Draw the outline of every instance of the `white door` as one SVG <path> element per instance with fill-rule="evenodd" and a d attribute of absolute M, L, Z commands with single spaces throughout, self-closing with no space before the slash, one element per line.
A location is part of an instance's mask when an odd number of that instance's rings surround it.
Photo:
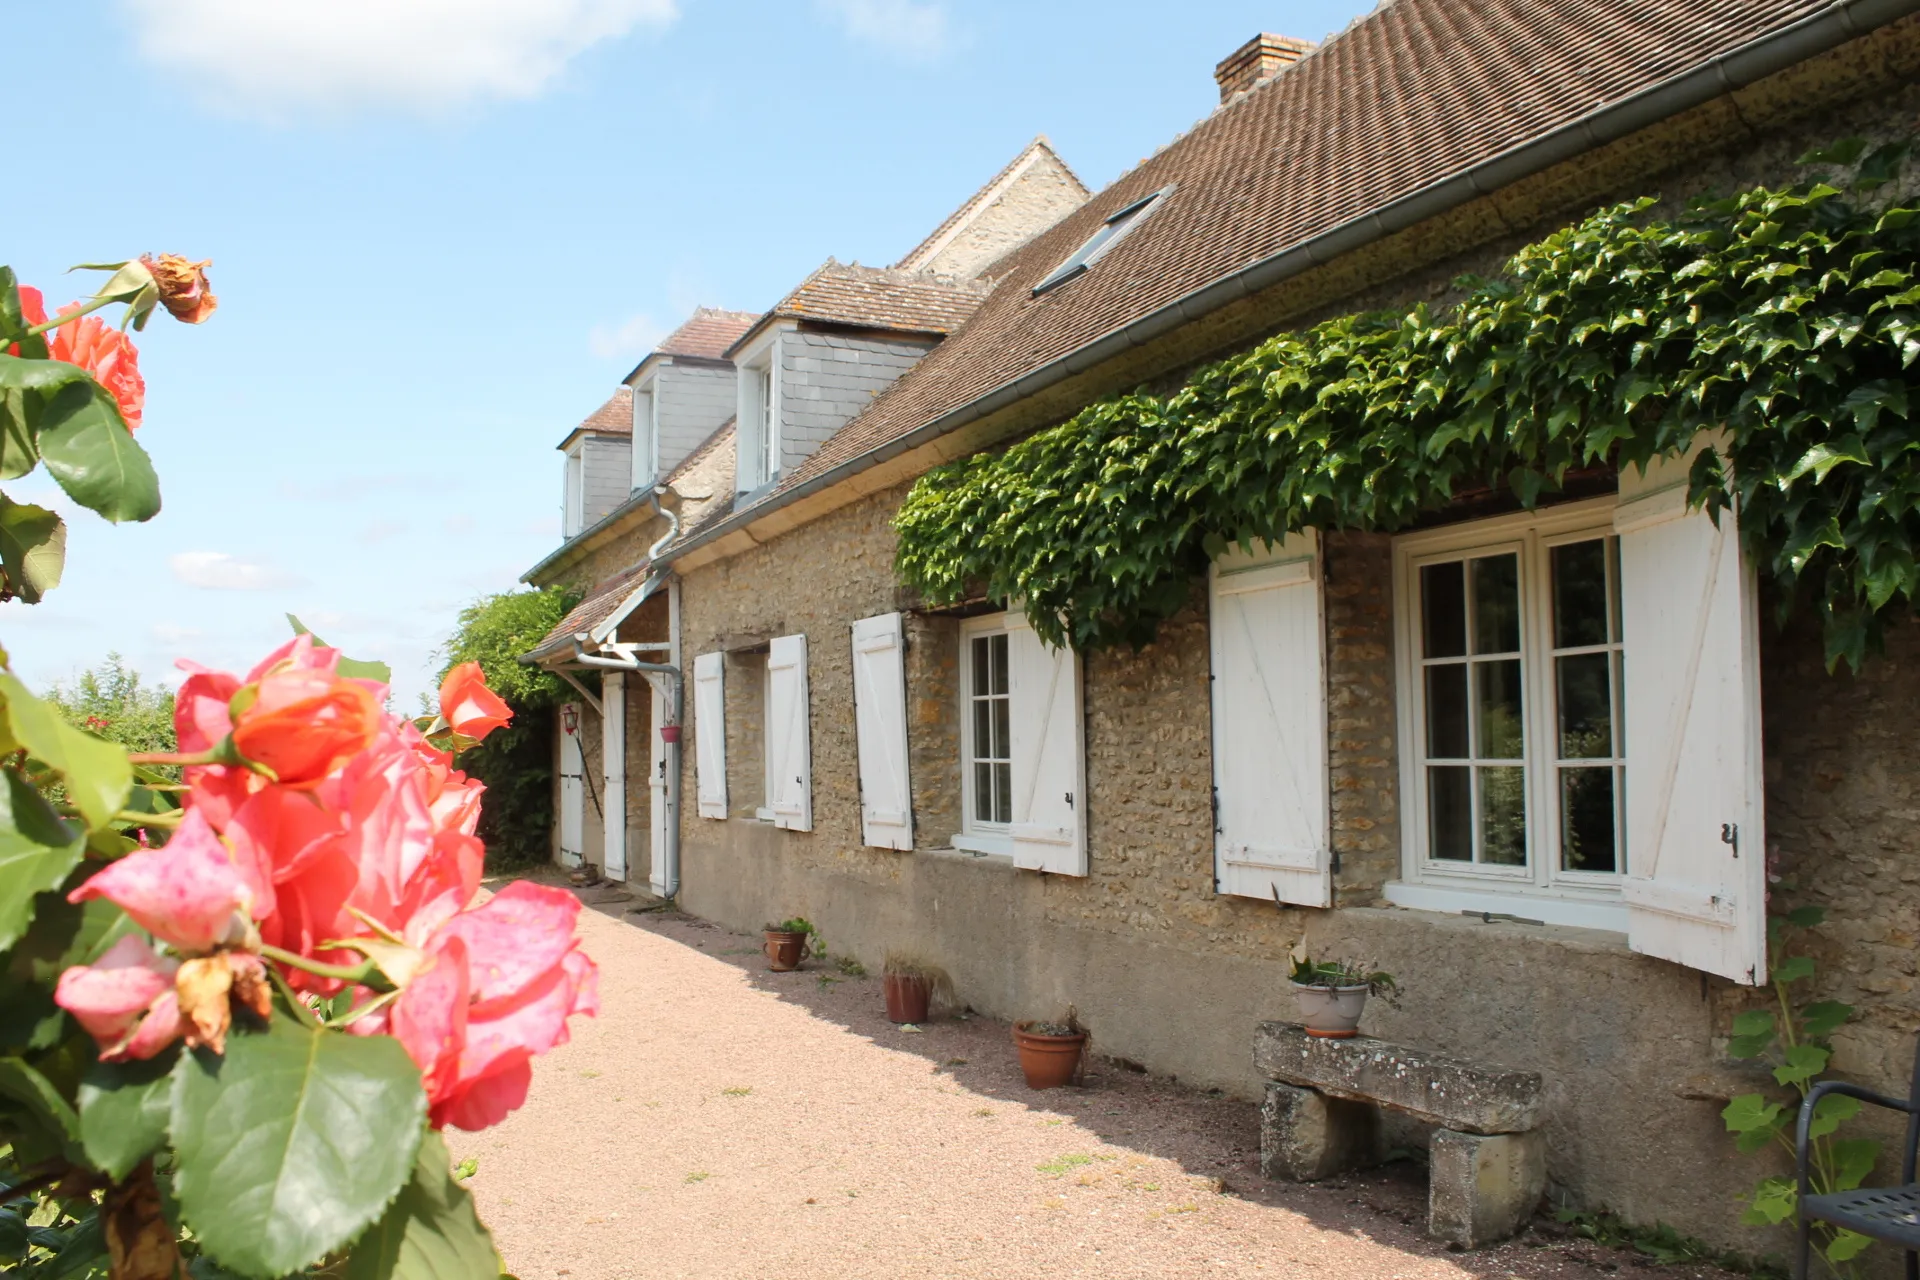
<path fill-rule="evenodd" d="M 604 672 L 602 692 L 603 766 L 603 818 L 604 838 L 603 873 L 613 881 L 624 882 L 627 872 L 626 843 L 626 676 L 624 672 Z"/>
<path fill-rule="evenodd" d="M 913 842 L 908 756 L 903 615 L 897 612 L 857 621 L 852 628 L 852 641 L 857 743 L 861 788 L 863 840 L 869 846 L 911 851 Z"/>
<path fill-rule="evenodd" d="M 568 704 L 561 712 L 560 773 L 560 844 L 562 865 L 578 868 L 584 861 L 583 837 L 584 825 L 584 764 L 577 728 L 570 730 L 564 726 L 569 719 L 577 726 L 580 715 L 579 704 Z"/>
<path fill-rule="evenodd" d="M 660 732 L 668 711 L 668 703 L 659 685 L 651 683 L 651 716 L 649 786 L 650 887 L 656 896 L 666 897 L 666 845 L 671 822 L 668 777 L 668 748 Z"/>
<path fill-rule="evenodd" d="M 1215 562 L 1210 573 L 1210 629 L 1212 672 L 1212 735 L 1216 817 L 1216 880 L 1219 892 L 1318 907 L 1331 906 L 1330 793 L 1319 538 L 1314 530 L 1250 552 L 1237 546 Z"/>
<path fill-rule="evenodd" d="M 1615 527 L 1621 538 L 1622 632 L 1625 652 L 1624 709 L 1627 880 L 1623 883 L 1632 949 L 1748 984 L 1766 980 L 1765 849 L 1757 619 L 1753 571 L 1744 562 L 1734 515 L 1723 511 L 1718 522 L 1685 506 L 1689 457 L 1622 473 Z"/>
<path fill-rule="evenodd" d="M 1080 663 L 1075 650 L 1048 648 L 1033 632 L 1021 614 L 1008 613 L 1008 652 L 1013 792 L 1010 830 L 1016 867 L 1080 876 L 1088 874 L 1085 815 L 1084 736 Z"/>

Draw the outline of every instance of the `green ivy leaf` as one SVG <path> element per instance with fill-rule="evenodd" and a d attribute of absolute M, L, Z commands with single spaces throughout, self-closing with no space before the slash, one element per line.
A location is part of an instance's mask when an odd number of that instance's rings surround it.
<path fill-rule="evenodd" d="M 1804 1035 L 1814 1039 L 1826 1039 L 1855 1012 L 1852 1006 L 1838 1001 L 1823 1001 L 1809 1004 L 1801 1011 L 1800 1018 Z"/>
<path fill-rule="evenodd" d="M 37 603 L 60 582 L 64 566 L 67 530 L 64 522 L 55 512 L 36 505 L 17 503 L 0 494 L 0 565 L 4 566 L 9 586 L 27 604 Z"/>
<path fill-rule="evenodd" d="M 470 1193 L 452 1178 L 449 1156 L 440 1134 L 428 1130 L 419 1145 L 413 1178 L 381 1220 L 354 1244 L 346 1269 L 346 1280 L 470 1280 L 499 1274 L 500 1266 L 492 1240 L 476 1214 Z"/>
<path fill-rule="evenodd" d="M 159 483 L 150 459 L 129 431 L 111 395 L 91 379 L 62 386 L 45 407 L 38 438 L 41 457 L 51 475 L 74 501 L 112 522 L 147 521 L 157 514 L 161 505 Z"/>
<path fill-rule="evenodd" d="M 1783 1053 L 1781 1063 L 1774 1068 L 1773 1075 L 1778 1082 L 1785 1086 L 1800 1086 L 1808 1083 L 1824 1071 L 1831 1056 L 1831 1051 L 1819 1045 L 1802 1043 L 1788 1047 Z"/>
<path fill-rule="evenodd" d="M 265 1280 L 299 1270 L 355 1238 L 382 1213 L 412 1176 L 427 1106 L 418 1071 L 397 1040 L 304 1027 L 287 1015 L 276 1015 L 266 1031 L 230 1035 L 224 1058 L 200 1050 L 186 1057 L 175 1077 L 170 1128 L 177 1161 L 175 1188 L 185 1222 L 223 1267 Z"/>
<path fill-rule="evenodd" d="M 1809 1126 L 1809 1136 L 1813 1138 L 1825 1137 L 1836 1131 L 1841 1124 L 1857 1115 L 1862 1105 L 1857 1099 L 1841 1094 L 1829 1094 L 1822 1097 L 1815 1107 L 1814 1114 Z"/>
<path fill-rule="evenodd" d="M 134 769 L 124 748 L 72 727 L 54 706 L 32 695 L 15 676 L 0 672 L 0 697 L 3 701 L 11 740 L 61 775 L 67 786 L 69 798 L 91 829 L 105 826 L 130 796 Z"/>
<path fill-rule="evenodd" d="M 1790 983 L 1812 977 L 1815 971 L 1814 961 L 1809 957 L 1803 955 L 1786 958 L 1772 968 L 1771 980 L 1776 983 Z"/>
<path fill-rule="evenodd" d="M 181 1054 L 176 1049 L 146 1061 L 119 1063 L 95 1062 L 85 1073 L 78 1094 L 80 1137 L 88 1159 L 116 1182 L 165 1143 L 171 1114 L 172 1074 Z"/>
<path fill-rule="evenodd" d="M 1834 1175 L 1831 1191 L 1855 1190 L 1862 1185 L 1871 1172 L 1880 1152 L 1881 1143 L 1868 1139 L 1835 1140 L 1828 1151 L 1834 1167 Z"/>

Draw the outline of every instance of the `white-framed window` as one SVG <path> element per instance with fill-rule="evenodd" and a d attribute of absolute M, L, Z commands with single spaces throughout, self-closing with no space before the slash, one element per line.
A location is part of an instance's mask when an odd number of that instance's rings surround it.
<path fill-rule="evenodd" d="M 737 489 L 742 492 L 757 489 L 778 478 L 781 469 L 780 394 L 780 345 L 776 336 L 763 350 L 744 354 L 740 367 L 736 441 L 737 463 Z"/>
<path fill-rule="evenodd" d="M 633 467 L 632 488 L 636 490 L 651 490 L 658 481 L 658 443 L 657 378 L 650 377 L 633 388 L 632 450 Z"/>
<path fill-rule="evenodd" d="M 1013 820 L 1012 701 L 1008 635 L 1004 615 L 970 620 L 962 624 L 962 746 L 963 834 L 986 843 L 981 851 L 1010 852 L 1010 826 Z"/>
<path fill-rule="evenodd" d="M 584 442 L 576 442 L 565 454 L 563 509 L 563 537 L 569 539 L 578 535 L 584 527 L 585 497 L 585 469 L 583 453 Z"/>
<path fill-rule="evenodd" d="M 1625 929 L 1619 887 L 1632 866 L 1625 817 L 1625 755 L 1622 712 L 1627 665 L 1621 603 L 1621 560 L 1611 498 L 1405 535 L 1395 542 L 1406 883 L 1455 894 L 1520 893 L 1577 904 L 1554 916 L 1561 922 Z M 1406 905 L 1456 905 L 1468 899 L 1405 900 Z"/>

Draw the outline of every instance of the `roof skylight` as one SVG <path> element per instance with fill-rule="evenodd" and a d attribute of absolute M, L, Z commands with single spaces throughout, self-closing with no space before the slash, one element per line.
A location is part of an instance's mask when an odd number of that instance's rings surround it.
<path fill-rule="evenodd" d="M 1032 289 L 1034 296 L 1043 293 L 1083 274 L 1134 227 L 1165 197 L 1175 188 L 1169 185 L 1109 216 L 1083 244 Z"/>

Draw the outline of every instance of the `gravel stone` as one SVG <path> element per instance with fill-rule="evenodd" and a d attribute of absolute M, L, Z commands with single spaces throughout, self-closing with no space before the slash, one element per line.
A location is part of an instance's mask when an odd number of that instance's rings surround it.
<path fill-rule="evenodd" d="M 582 944 L 601 966 L 601 1016 L 576 1023 L 572 1042 L 537 1060 L 529 1102 L 501 1125 L 476 1135 L 448 1130 L 454 1161 L 477 1160 L 469 1185 L 511 1271 L 523 1279 L 732 1278 L 765 1274 L 860 1278 L 1082 1276 L 1120 1278 L 1313 1276 L 1318 1280 L 1420 1280 L 1467 1277 L 1597 1280 L 1641 1260 L 1541 1229 L 1491 1250 L 1459 1253 L 1425 1237 L 1425 1175 L 1407 1163 L 1311 1186 L 1270 1183 L 1260 1176 L 1258 1107 L 1096 1059 L 1083 1086 L 1035 1093 L 1023 1085 L 1008 1024 L 981 1017 L 937 1017 L 912 1034 L 886 1021 L 879 979 L 847 977 L 818 959 L 789 974 L 768 973 L 757 940 L 682 915 L 627 915 L 623 903 L 581 913 Z M 1713 1268 L 1662 1268 L 1669 1280 L 1726 1276 Z"/>

